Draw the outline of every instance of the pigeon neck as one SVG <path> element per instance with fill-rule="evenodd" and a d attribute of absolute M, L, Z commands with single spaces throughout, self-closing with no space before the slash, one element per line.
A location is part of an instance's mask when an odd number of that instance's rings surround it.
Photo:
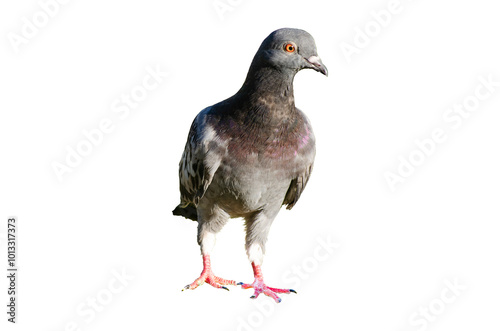
<path fill-rule="evenodd" d="M 275 107 L 284 108 L 295 109 L 293 87 L 293 81 L 295 74 L 295 72 L 280 71 L 271 67 L 267 67 L 255 68 L 251 67 L 249 71 L 246 79 L 240 91 L 242 94 L 250 97 L 250 104 L 257 107 L 274 105 Z"/>

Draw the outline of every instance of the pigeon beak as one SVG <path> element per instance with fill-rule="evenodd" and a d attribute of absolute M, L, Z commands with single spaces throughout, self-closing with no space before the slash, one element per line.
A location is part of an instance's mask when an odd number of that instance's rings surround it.
<path fill-rule="evenodd" d="M 309 68 L 311 68 L 319 72 L 320 72 L 326 76 L 328 76 L 328 71 L 326 67 L 322 62 L 319 56 L 314 55 L 304 59 L 312 66 L 309 66 Z"/>

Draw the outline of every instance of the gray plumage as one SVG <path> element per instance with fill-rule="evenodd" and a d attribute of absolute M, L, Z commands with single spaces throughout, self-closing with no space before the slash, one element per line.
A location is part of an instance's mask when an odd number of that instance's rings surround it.
<path fill-rule="evenodd" d="M 236 94 L 225 100 L 202 110 L 193 121 L 179 168 L 181 202 L 172 213 L 198 221 L 198 241 L 204 254 L 211 249 L 203 246 L 206 233 L 218 233 L 230 218 L 243 217 L 246 225 L 246 248 L 251 262 L 261 263 L 270 226 L 283 204 L 290 209 L 297 203 L 309 179 L 315 156 L 315 140 L 311 124 L 305 115 L 295 107 L 293 88 L 294 75 L 301 69 L 310 68 L 327 75 L 327 71 L 317 54 L 315 43 L 311 35 L 305 31 L 296 29 L 280 29 L 272 33 L 265 39 L 254 57 L 244 84 Z"/>

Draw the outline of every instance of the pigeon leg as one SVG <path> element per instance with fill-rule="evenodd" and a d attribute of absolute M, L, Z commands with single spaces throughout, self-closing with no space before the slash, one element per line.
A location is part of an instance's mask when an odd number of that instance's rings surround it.
<path fill-rule="evenodd" d="M 281 303 L 281 298 L 275 293 L 285 293 L 287 294 L 292 293 L 296 293 L 296 291 L 292 289 L 281 289 L 269 287 L 264 283 L 261 269 L 260 265 L 259 265 L 252 261 L 252 266 L 254 273 L 255 279 L 253 283 L 249 284 L 245 284 L 241 282 L 235 285 L 241 285 L 243 289 L 254 288 L 254 295 L 251 296 L 252 299 L 256 299 L 262 292 L 267 296 L 268 296 L 275 300 L 276 303 Z"/>
<path fill-rule="evenodd" d="M 210 256 L 207 254 L 203 256 L 203 270 L 200 276 L 192 283 L 184 287 L 183 291 L 189 289 L 193 290 L 204 283 L 207 283 L 214 287 L 223 289 L 227 290 L 229 289 L 222 285 L 236 285 L 236 281 L 228 280 L 215 276 L 211 268 L 210 260 Z"/>

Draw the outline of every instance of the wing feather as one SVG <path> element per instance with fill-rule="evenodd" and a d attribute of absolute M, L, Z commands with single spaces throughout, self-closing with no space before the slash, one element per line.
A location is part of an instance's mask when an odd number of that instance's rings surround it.
<path fill-rule="evenodd" d="M 199 113 L 192 124 L 181 160 L 179 164 L 179 178 L 181 198 L 181 204 L 184 208 L 191 203 L 196 207 L 208 188 L 218 167 L 219 167 L 222 155 L 220 148 L 220 143 L 214 130 L 207 122 L 207 114 L 211 108 L 208 108 Z"/>
<path fill-rule="evenodd" d="M 311 171 L 312 173 L 313 163 L 312 163 L 307 167 L 306 167 L 304 171 L 291 181 L 289 188 L 285 196 L 283 203 L 283 205 L 287 205 L 286 209 L 290 210 L 296 204 L 300 197 L 310 177 Z"/>

